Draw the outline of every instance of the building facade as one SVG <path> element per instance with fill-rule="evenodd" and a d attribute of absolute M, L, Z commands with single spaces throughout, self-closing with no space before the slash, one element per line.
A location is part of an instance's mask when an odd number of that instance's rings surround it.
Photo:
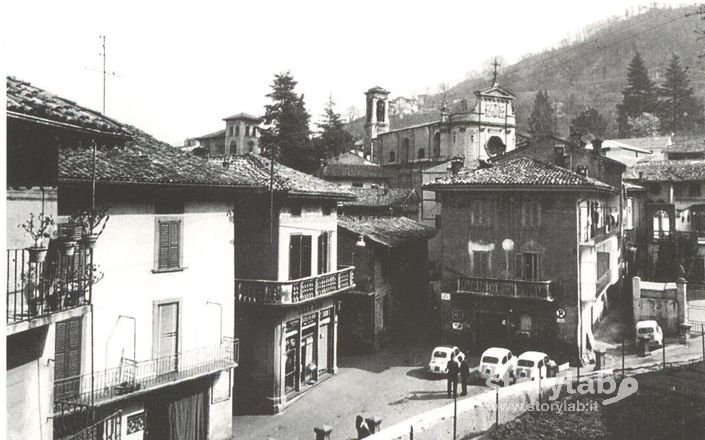
<path fill-rule="evenodd" d="M 619 283 L 621 271 L 620 229 L 621 207 L 621 163 L 615 175 L 604 172 L 610 183 L 586 175 L 599 175 L 598 170 L 605 165 L 604 158 L 585 156 L 580 151 L 572 155 L 551 148 L 540 159 L 515 152 L 499 159 L 489 168 L 466 170 L 423 187 L 440 193 L 442 218 L 442 289 L 441 298 L 443 329 L 447 339 L 461 346 L 481 351 L 492 345 L 508 345 L 518 350 L 527 346 L 543 348 L 557 358 L 570 359 L 589 358 L 594 347 L 592 329 L 599 321 L 606 307 L 608 287 Z M 579 173 L 555 164 L 564 161 L 565 155 L 574 157 L 573 162 L 585 161 L 590 168 Z M 550 162 L 545 158 L 554 155 Z M 537 146 L 536 151 L 546 150 Z"/>

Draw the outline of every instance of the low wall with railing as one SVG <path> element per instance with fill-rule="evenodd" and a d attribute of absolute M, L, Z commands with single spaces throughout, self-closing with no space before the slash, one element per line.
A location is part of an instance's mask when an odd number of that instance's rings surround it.
<path fill-rule="evenodd" d="M 154 388 L 162 385 L 217 372 L 221 370 L 235 367 L 239 361 L 239 339 L 224 338 L 223 343 L 214 346 L 204 347 L 168 356 L 136 362 L 128 359 L 123 359 L 119 367 L 95 372 L 54 381 L 54 401 L 88 404 L 95 404 L 125 395 Z"/>

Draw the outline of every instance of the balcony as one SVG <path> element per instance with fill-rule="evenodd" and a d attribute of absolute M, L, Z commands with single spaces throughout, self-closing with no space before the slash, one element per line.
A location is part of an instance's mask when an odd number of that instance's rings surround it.
<path fill-rule="evenodd" d="M 508 280 L 472 277 L 459 277 L 457 280 L 457 286 L 456 293 L 491 296 L 532 299 L 553 302 L 552 281 L 538 281 Z"/>
<path fill-rule="evenodd" d="M 103 418 L 99 409 L 91 406 L 65 402 L 55 402 L 54 406 L 53 425 L 53 438 L 63 440 L 119 440 L 121 437 L 121 432 L 122 410 L 112 411 Z"/>
<path fill-rule="evenodd" d="M 7 286 L 6 307 L 7 313 L 5 322 L 9 325 L 49 317 L 53 314 L 86 305 L 90 304 L 90 281 L 91 277 L 90 262 L 90 251 L 83 249 L 77 249 L 74 255 L 70 257 L 62 256 L 57 254 L 47 255 L 47 259 L 41 263 L 34 263 L 29 261 L 29 252 L 25 249 L 7 250 L 6 277 Z"/>
<path fill-rule="evenodd" d="M 330 296 L 354 288 L 353 275 L 354 266 L 340 266 L 337 271 L 295 280 L 279 281 L 240 279 L 235 279 L 235 296 L 237 301 L 243 303 L 252 303 L 268 305 L 286 305 L 297 304 L 320 298 Z"/>
<path fill-rule="evenodd" d="M 203 347 L 169 356 L 137 362 L 124 358 L 119 367 L 94 372 L 93 378 L 90 373 L 54 381 L 54 400 L 58 402 L 99 405 L 135 393 L 141 393 L 178 382 L 212 374 L 224 370 L 237 367 L 239 360 L 239 339 L 224 338 L 221 343 L 213 346 Z"/>

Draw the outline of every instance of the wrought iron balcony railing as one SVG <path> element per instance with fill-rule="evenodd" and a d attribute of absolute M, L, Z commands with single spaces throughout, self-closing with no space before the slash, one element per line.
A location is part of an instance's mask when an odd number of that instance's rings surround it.
<path fill-rule="evenodd" d="M 122 411 L 118 410 L 105 417 L 94 422 L 77 432 L 64 437 L 57 437 L 55 432 L 54 438 L 61 440 L 121 440 L 121 431 Z"/>
<path fill-rule="evenodd" d="M 220 370 L 236 367 L 239 361 L 239 339 L 224 338 L 221 344 L 204 347 L 163 357 L 136 362 L 128 359 L 123 359 L 119 367 L 94 372 L 93 376 L 89 373 L 54 381 L 54 401 L 97 405 L 121 396 L 154 388 L 181 380 L 194 378 L 214 373 Z"/>
<path fill-rule="evenodd" d="M 76 250 L 74 255 L 69 257 L 60 255 L 58 251 L 49 254 L 44 262 L 38 263 L 30 262 L 29 253 L 26 249 L 17 249 L 7 250 L 6 276 L 7 288 L 6 302 L 7 312 L 7 325 L 49 315 L 61 311 L 85 305 L 90 303 L 90 297 L 89 292 L 91 275 L 90 266 L 90 251 L 82 248 Z"/>
<path fill-rule="evenodd" d="M 473 277 L 459 277 L 457 280 L 457 286 L 456 293 L 464 293 L 488 296 L 497 296 L 519 298 L 527 298 L 548 301 L 554 301 L 552 289 L 552 281 L 539 281 L 509 280 Z"/>
<path fill-rule="evenodd" d="M 341 266 L 337 271 L 294 280 L 280 281 L 241 279 L 235 279 L 235 296 L 238 301 L 244 303 L 273 304 L 278 305 L 294 304 L 338 293 L 355 287 L 353 280 L 354 266 Z"/>

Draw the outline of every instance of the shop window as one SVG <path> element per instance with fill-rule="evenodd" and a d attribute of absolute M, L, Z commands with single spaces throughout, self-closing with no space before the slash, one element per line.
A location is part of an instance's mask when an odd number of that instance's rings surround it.
<path fill-rule="evenodd" d="M 520 317 L 520 323 L 519 330 L 520 332 L 525 334 L 530 335 L 532 330 L 532 319 L 530 315 L 526 314 L 522 314 Z"/>

